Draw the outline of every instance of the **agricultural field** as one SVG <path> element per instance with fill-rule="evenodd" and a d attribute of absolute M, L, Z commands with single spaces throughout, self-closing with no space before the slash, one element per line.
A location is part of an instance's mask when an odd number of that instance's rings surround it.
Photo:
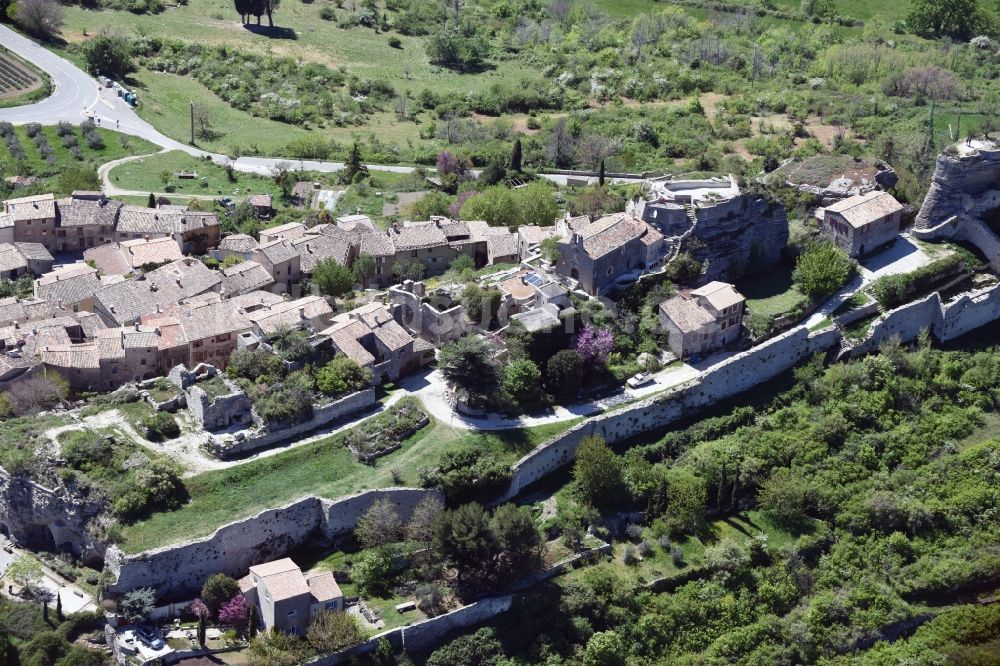
<path fill-rule="evenodd" d="M 20 105 L 33 101 L 48 94 L 48 78 L 33 66 L 5 49 L 0 49 L 0 107 Z"/>

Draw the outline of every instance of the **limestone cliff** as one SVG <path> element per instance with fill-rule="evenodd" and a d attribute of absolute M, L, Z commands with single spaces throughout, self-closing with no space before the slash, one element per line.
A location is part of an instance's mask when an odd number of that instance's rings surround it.
<path fill-rule="evenodd" d="M 932 229 L 954 217 L 977 220 L 986 220 L 1000 210 L 1000 146 L 996 142 L 976 140 L 970 143 L 960 143 L 945 150 L 938 158 L 931 184 L 915 224 L 917 231 Z"/>
<path fill-rule="evenodd" d="M 103 503 L 72 495 L 64 488 L 50 489 L 20 476 L 11 475 L 0 469 L 0 531 L 11 536 L 20 544 L 32 550 L 68 551 L 90 564 L 98 564 L 103 561 L 106 545 L 96 537 L 94 528 L 104 509 Z"/>
<path fill-rule="evenodd" d="M 788 242 L 789 230 L 785 208 L 761 196 L 744 194 L 728 201 L 708 206 L 699 206 L 696 211 L 696 227 L 687 248 L 700 261 L 707 262 L 704 280 L 731 280 L 746 272 L 752 273 L 780 260 Z"/>

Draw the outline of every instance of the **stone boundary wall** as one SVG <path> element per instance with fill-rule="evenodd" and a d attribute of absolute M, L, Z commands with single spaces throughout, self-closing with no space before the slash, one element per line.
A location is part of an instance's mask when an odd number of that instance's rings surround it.
<path fill-rule="evenodd" d="M 308 421 L 285 428 L 252 434 L 241 440 L 230 441 L 216 436 L 211 436 L 207 445 L 212 455 L 224 460 L 245 455 L 283 442 L 289 439 L 312 432 L 348 415 L 370 408 L 378 402 L 378 393 L 373 387 L 349 395 L 341 399 L 315 409 L 313 418 Z"/>
<path fill-rule="evenodd" d="M 876 314 L 880 311 L 880 307 L 878 303 L 874 301 L 863 306 L 852 309 L 832 319 L 839 327 L 844 327 L 871 315 Z"/>
<path fill-rule="evenodd" d="M 522 489 L 573 461 L 577 447 L 584 438 L 594 435 L 600 436 L 612 444 L 651 430 L 663 428 L 685 417 L 693 415 L 699 408 L 733 396 L 781 374 L 818 352 L 827 351 L 839 345 L 841 333 L 833 327 L 812 333 L 803 325 L 747 351 L 737 354 L 706 371 L 699 379 L 620 410 L 594 417 L 575 426 L 525 455 L 513 467 L 512 479 L 508 491 L 496 502 L 501 503 L 518 495 Z"/>
<path fill-rule="evenodd" d="M 220 572 L 236 577 L 244 576 L 250 566 L 287 556 L 292 550 L 314 539 L 328 541 L 353 529 L 359 519 L 373 503 L 384 498 L 391 500 L 403 520 L 407 520 L 418 503 L 427 496 L 440 497 L 440 491 L 404 488 L 389 488 L 362 492 L 333 500 L 311 496 L 302 498 L 279 508 L 263 510 L 253 516 L 221 526 L 210 536 L 134 554 L 126 554 L 116 547 L 109 548 L 105 557 L 106 570 L 116 577 L 106 593 L 113 597 L 136 587 L 153 587 L 158 598 L 169 600 L 182 599 L 186 595 L 196 594 L 208 576 Z"/>

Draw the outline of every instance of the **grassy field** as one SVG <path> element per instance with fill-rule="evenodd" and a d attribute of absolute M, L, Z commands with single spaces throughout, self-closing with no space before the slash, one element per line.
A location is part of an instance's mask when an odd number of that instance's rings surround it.
<path fill-rule="evenodd" d="M 181 540 L 210 535 L 219 525 L 313 494 L 333 498 L 361 490 L 393 486 L 392 469 L 398 470 L 405 486 L 418 486 L 420 468 L 434 464 L 443 452 L 472 447 L 494 453 L 505 460 L 512 462 L 538 444 L 574 425 L 578 419 L 534 428 L 488 432 L 460 429 L 435 421 L 407 440 L 401 449 L 380 459 L 374 467 L 359 464 L 340 443 L 342 437 L 338 435 L 276 455 L 256 460 L 228 469 L 203 473 L 185 480 L 191 500 L 177 511 L 156 513 L 144 521 L 125 527 L 122 547 L 129 552 L 137 552 Z"/>
<path fill-rule="evenodd" d="M 180 151 L 173 151 L 154 155 L 119 165 L 109 172 L 109 178 L 114 185 L 123 189 L 151 192 L 165 192 L 161 173 L 171 173 L 170 185 L 176 189 L 170 194 L 231 195 L 240 195 L 264 193 L 280 196 L 280 188 L 269 178 L 234 171 L 235 182 L 229 180 L 225 169 L 207 160 L 194 157 Z M 197 172 L 198 179 L 178 179 L 173 175 L 179 172 Z"/>
<path fill-rule="evenodd" d="M 752 312 L 774 317 L 787 313 L 806 303 L 809 299 L 792 283 L 791 270 L 791 265 L 779 265 L 764 273 L 745 278 L 737 283 L 737 288 L 747 299 L 746 307 Z"/>

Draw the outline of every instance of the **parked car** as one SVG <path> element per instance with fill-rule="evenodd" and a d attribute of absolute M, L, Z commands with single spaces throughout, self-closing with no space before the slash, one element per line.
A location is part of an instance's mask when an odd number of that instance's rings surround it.
<path fill-rule="evenodd" d="M 645 385 L 649 383 L 653 380 L 652 374 L 647 372 L 640 372 L 627 380 L 628 387 L 633 388 L 637 388 Z"/>
<path fill-rule="evenodd" d="M 137 626 L 134 631 L 140 640 L 152 650 L 159 650 L 165 647 L 165 642 L 157 633 L 154 629 L 144 626 Z"/>

